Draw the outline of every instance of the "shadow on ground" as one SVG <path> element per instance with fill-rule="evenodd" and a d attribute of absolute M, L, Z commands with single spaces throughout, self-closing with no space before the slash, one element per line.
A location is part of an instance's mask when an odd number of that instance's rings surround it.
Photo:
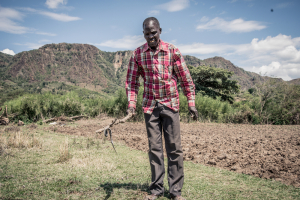
<path fill-rule="evenodd" d="M 140 184 L 135 184 L 128 182 L 130 183 L 111 183 L 107 182 L 103 184 L 100 184 L 100 188 L 101 187 L 105 190 L 106 194 L 106 196 L 104 199 L 104 200 L 108 200 L 113 192 L 114 188 L 120 189 L 121 188 L 128 190 L 136 190 L 137 192 L 136 194 L 142 197 L 140 198 L 143 198 L 146 194 L 150 194 L 149 186 L 148 183 Z M 163 196 L 170 199 L 170 195 L 168 191 L 165 191 Z"/>

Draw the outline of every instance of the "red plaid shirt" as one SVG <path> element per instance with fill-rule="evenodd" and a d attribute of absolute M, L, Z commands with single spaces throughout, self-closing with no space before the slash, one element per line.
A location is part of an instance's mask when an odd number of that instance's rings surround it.
<path fill-rule="evenodd" d="M 144 90 L 142 106 L 144 113 L 151 114 L 155 106 L 156 102 L 158 102 L 176 111 L 179 111 L 179 97 L 177 87 L 177 80 L 179 80 L 184 93 L 186 95 L 188 102 L 188 106 L 195 106 L 195 87 L 194 85 L 188 69 L 178 48 L 173 45 L 160 40 L 159 46 L 155 53 L 146 43 L 135 50 L 129 62 L 126 82 L 125 86 L 129 104 L 128 107 L 136 107 L 137 96 L 140 84 L 139 81 L 139 75 L 144 79 Z"/>

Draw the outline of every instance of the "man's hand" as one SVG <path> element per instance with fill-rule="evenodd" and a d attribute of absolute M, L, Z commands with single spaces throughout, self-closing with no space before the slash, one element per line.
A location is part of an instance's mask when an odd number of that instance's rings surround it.
<path fill-rule="evenodd" d="M 131 107 L 129 107 L 126 112 L 127 116 L 129 113 L 133 113 L 131 114 L 133 115 L 137 114 L 135 112 L 135 108 Z"/>
<path fill-rule="evenodd" d="M 197 109 L 193 106 L 189 107 L 188 106 L 189 113 L 190 111 L 191 116 L 195 122 L 196 121 L 198 120 L 198 113 Z"/>

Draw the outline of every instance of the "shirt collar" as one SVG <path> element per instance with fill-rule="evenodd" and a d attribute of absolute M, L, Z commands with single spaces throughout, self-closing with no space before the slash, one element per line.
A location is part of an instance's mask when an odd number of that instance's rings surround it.
<path fill-rule="evenodd" d="M 160 43 L 159 43 L 157 52 L 162 51 L 160 50 L 167 51 L 168 51 L 168 47 L 167 44 L 160 39 Z M 149 43 L 145 43 L 143 50 L 143 53 L 147 51 L 149 49 L 150 51 L 150 48 L 148 44 Z"/>

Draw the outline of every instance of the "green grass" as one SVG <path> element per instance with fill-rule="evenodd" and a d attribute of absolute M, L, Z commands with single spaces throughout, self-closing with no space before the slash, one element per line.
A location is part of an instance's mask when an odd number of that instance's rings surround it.
<path fill-rule="evenodd" d="M 42 130 L 40 125 L 38 128 L 33 130 L 23 127 L 21 133 L 29 142 L 34 135 L 37 145 L 17 146 L 7 142 L 16 134 L 13 132 L 5 132 L 0 128 L 0 199 L 125 199 L 142 199 L 144 195 L 148 192 L 148 186 L 150 182 L 150 168 L 147 154 L 137 150 L 133 150 L 122 144 L 115 141 L 115 145 L 118 155 L 114 151 L 108 139 L 104 142 L 101 138 L 89 138 L 59 134 L 55 132 Z M 266 180 L 251 176 L 189 162 L 185 162 L 185 182 L 182 195 L 191 200 L 198 199 L 300 199 L 300 189 L 292 186 L 288 186 L 272 180 Z M 159 198 L 160 200 L 169 199 L 169 193 L 165 192 L 164 197 Z M 168 192 L 168 186 L 166 176 L 165 179 L 165 188 Z"/>

